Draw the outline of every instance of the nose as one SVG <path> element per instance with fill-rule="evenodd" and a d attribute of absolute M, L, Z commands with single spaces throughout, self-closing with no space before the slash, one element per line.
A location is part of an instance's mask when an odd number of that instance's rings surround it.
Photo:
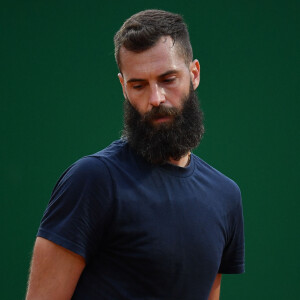
<path fill-rule="evenodd" d="M 149 104 L 153 106 L 159 106 L 160 104 L 165 102 L 165 98 L 164 89 L 156 84 L 154 84 L 154 85 L 150 87 Z"/>

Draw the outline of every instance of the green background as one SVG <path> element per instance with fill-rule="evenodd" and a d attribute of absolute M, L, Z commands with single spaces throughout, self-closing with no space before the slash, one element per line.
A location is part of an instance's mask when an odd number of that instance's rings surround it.
<path fill-rule="evenodd" d="M 299 175 L 299 93 L 299 19 L 299 0 L 275 1 L 264 0 L 234 1 L 146 1 L 96 1 L 0 1 L 0 59 L 1 187 L 0 191 L 1 207 L 1 280 L 0 299 L 24 299 L 31 252 L 39 223 L 53 187 L 60 174 L 73 162 L 82 156 L 97 151 L 119 137 L 122 126 L 122 94 L 113 55 L 113 36 L 124 20 L 137 11 L 148 8 L 160 8 L 183 14 L 189 28 L 195 56 L 201 63 L 201 82 L 198 92 L 205 115 L 206 135 L 195 153 L 237 182 L 242 190 L 245 221 L 246 249 L 246 273 L 242 275 L 223 275 L 220 299 L 295 299 L 299 297 Z"/>

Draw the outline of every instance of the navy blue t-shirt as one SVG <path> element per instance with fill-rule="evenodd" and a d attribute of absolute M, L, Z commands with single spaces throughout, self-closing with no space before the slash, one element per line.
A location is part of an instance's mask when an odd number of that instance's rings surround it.
<path fill-rule="evenodd" d="M 118 140 L 102 151 L 78 160 L 62 175 L 55 187 L 41 223 L 38 235 L 66 248 L 84 257 L 87 264 L 80 278 L 72 299 L 131 300 L 177 299 L 184 300 L 207 300 L 213 281 L 218 273 L 244 273 L 244 239 L 242 206 L 239 188 L 234 182 L 192 154 L 189 167 L 183 168 L 169 164 L 160 165 L 151 165 L 133 151 L 125 141 Z"/>

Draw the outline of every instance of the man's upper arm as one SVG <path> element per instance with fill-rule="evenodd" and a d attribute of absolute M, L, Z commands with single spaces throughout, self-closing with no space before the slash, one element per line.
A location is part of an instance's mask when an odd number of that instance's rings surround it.
<path fill-rule="evenodd" d="M 245 272 L 245 253 L 244 230 L 244 224 L 242 203 L 241 194 L 239 189 L 237 185 L 235 185 L 235 189 L 233 194 L 231 197 L 231 202 L 232 207 L 229 214 L 228 222 L 228 226 L 226 242 L 223 252 L 221 262 L 219 268 L 218 273 L 225 274 L 237 274 Z"/>
<path fill-rule="evenodd" d="M 220 292 L 221 278 L 222 275 L 221 274 L 217 274 L 211 289 L 210 294 L 208 300 L 219 300 L 220 296 Z"/>
<path fill-rule="evenodd" d="M 36 300 L 34 299 L 45 300 L 51 299 L 62 300 L 71 299 L 81 274 L 85 266 L 85 262 L 84 258 L 50 241 L 40 237 L 38 237 L 35 244 L 33 255 L 30 275 L 26 300 Z"/>

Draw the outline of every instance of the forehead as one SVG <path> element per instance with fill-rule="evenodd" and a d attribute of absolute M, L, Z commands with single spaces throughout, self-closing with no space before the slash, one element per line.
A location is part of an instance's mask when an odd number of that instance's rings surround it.
<path fill-rule="evenodd" d="M 138 53 L 128 50 L 121 46 L 120 53 L 121 71 L 125 80 L 127 80 L 131 77 L 143 78 L 147 76 L 157 76 L 166 72 L 169 70 L 176 70 L 180 71 L 181 69 L 186 68 L 184 57 L 180 53 L 177 46 L 170 37 L 162 37 L 154 46 L 142 52 Z"/>

